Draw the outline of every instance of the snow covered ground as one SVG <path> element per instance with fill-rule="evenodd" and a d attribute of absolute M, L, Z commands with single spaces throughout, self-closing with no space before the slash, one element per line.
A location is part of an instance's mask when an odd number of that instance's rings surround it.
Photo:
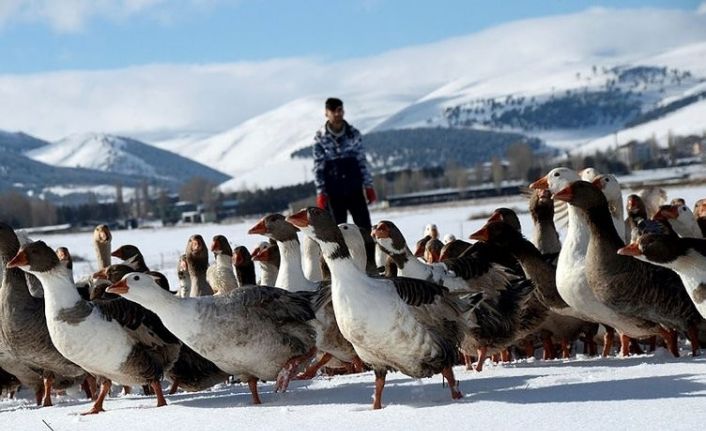
<path fill-rule="evenodd" d="M 528 360 L 486 367 L 482 373 L 466 371 L 460 366 L 455 371 L 465 397 L 453 402 L 439 376 L 417 381 L 398 373 L 389 374 L 381 411 L 370 411 L 374 377 L 372 373 L 328 378 L 319 377 L 309 382 L 293 382 L 287 394 L 273 394 L 271 384 L 262 384 L 263 406 L 251 406 L 248 388 L 242 385 L 224 385 L 205 392 L 167 396 L 168 406 L 156 409 L 154 398 L 137 395 L 111 397 L 106 402 L 107 413 L 88 417 L 77 415 L 89 408 L 89 402 L 75 393 L 57 397 L 55 407 L 36 409 L 30 393 L 23 391 L 16 400 L 0 400 L 0 423 L 4 429 L 102 430 L 115 429 L 223 430 L 232 428 L 278 430 L 343 430 L 442 429 L 499 426 L 524 429 L 569 428 L 588 426 L 612 429 L 683 429 L 701 426 L 706 419 L 703 403 L 706 396 L 706 357 L 673 359 L 661 349 L 656 354 L 627 358 L 579 358 L 552 361 Z M 436 223 L 442 235 L 450 233 L 464 239 L 484 223 L 484 219 L 495 207 L 504 206 L 525 211 L 527 204 L 522 198 L 515 197 L 479 202 L 459 202 L 430 207 L 378 210 L 372 211 L 372 221 L 393 220 L 411 242 L 419 238 L 426 223 Z M 215 233 L 223 233 L 234 243 L 252 247 L 262 239 L 245 233 L 257 221 L 253 219 L 230 225 L 200 225 L 114 232 L 113 248 L 131 242 L 142 249 L 149 266 L 164 271 L 176 289 L 175 261 L 192 233 L 201 233 L 208 242 Z M 88 260 L 74 264 L 79 277 L 92 271 L 91 233 L 35 236 L 53 247 L 68 246 L 74 255 Z M 706 195 L 706 186 L 669 188 L 669 197 L 684 197 L 689 205 Z M 531 232 L 530 215 L 522 214 L 521 219 L 526 234 Z"/>

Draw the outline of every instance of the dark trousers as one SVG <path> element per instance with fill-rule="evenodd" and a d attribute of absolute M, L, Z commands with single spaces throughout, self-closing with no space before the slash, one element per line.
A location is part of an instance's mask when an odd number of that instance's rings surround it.
<path fill-rule="evenodd" d="M 371 221 L 365 196 L 361 188 L 357 193 L 341 194 L 339 195 L 329 194 L 329 209 L 333 216 L 337 224 L 347 223 L 347 214 L 349 211 L 353 219 L 353 223 L 369 232 L 371 228 Z"/>

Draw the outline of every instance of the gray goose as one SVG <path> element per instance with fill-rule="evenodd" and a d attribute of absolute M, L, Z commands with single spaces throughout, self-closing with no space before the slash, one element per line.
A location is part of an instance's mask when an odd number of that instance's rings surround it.
<path fill-rule="evenodd" d="M 103 402 L 111 387 L 111 380 L 124 385 L 149 384 L 157 395 L 157 406 L 166 405 L 159 382 L 165 370 L 172 366 L 178 354 L 180 343 L 161 323 L 155 316 L 127 301 L 119 300 L 97 301 L 93 302 L 83 300 L 76 291 L 70 272 L 61 264 L 53 251 L 42 240 L 22 247 L 9 264 L 8 268 L 19 268 L 36 276 L 42 283 L 45 289 L 45 310 L 47 317 L 47 325 L 52 343 L 61 354 L 92 374 L 104 377 L 99 395 L 91 409 L 85 414 L 94 414 L 103 411 Z M 91 339 L 92 343 L 86 343 L 86 339 Z"/>
<path fill-rule="evenodd" d="M 256 285 L 256 276 L 254 263 L 251 254 L 245 246 L 237 246 L 234 250 L 232 260 L 239 286 Z"/>
<path fill-rule="evenodd" d="M 452 368 L 457 356 L 457 347 L 463 338 L 468 327 L 467 322 L 470 317 L 464 315 L 476 305 L 481 296 L 476 294 L 472 299 L 475 303 L 463 303 L 449 293 L 447 288 L 427 281 L 407 278 L 372 278 L 355 265 L 342 235 L 329 213 L 321 209 L 311 207 L 288 217 L 288 221 L 318 242 L 332 277 L 331 292 L 336 318 L 343 334 L 353 345 L 359 357 L 375 371 L 375 389 L 373 409 L 382 408 L 382 394 L 387 370 L 398 370 L 414 378 L 429 377 L 439 372 L 447 379 L 453 400 L 463 396 L 458 387 Z"/>
<path fill-rule="evenodd" d="M 166 327 L 197 353 L 213 362 L 219 369 L 248 382 L 254 404 L 261 404 L 257 388 L 258 380 L 277 380 L 276 390 L 286 391 L 291 373 L 304 361 L 310 358 L 315 350 L 315 331 L 308 322 L 315 318 L 310 303 L 312 294 L 305 292 L 290 292 L 276 288 L 261 286 L 248 286 L 237 289 L 225 295 L 179 298 L 164 291 L 158 286 L 153 278 L 139 273 L 131 273 L 109 288 L 108 292 L 119 294 L 155 312 L 162 320 Z"/>
<path fill-rule="evenodd" d="M 168 394 L 175 394 L 179 388 L 189 392 L 202 391 L 228 379 L 228 375 L 217 367 L 214 363 L 206 359 L 185 344 L 181 344 L 176 361 L 165 373 L 168 380 L 172 383 Z M 115 294 L 104 292 L 110 285 L 118 282 L 126 275 L 134 271 L 128 265 L 111 265 L 93 275 L 94 277 L 108 281 L 108 285 L 103 285 L 97 290 L 96 295 L 100 295 L 99 300 L 106 298 L 112 300 L 116 298 L 120 301 L 128 301 Z M 166 292 L 170 291 L 167 279 L 161 273 L 149 271 L 144 273 L 153 277 L 158 285 Z M 132 306 L 141 308 L 145 314 L 154 314 L 137 303 Z"/>
<path fill-rule="evenodd" d="M 116 249 L 110 255 L 118 258 L 122 260 L 124 264 L 131 266 L 135 271 L 140 272 L 145 272 L 150 271 L 146 264 L 143 255 L 137 247 L 133 245 L 124 245 Z"/>
<path fill-rule="evenodd" d="M 185 253 L 190 279 L 191 288 L 190 297 L 207 296 L 212 296 L 214 292 L 207 279 L 208 261 L 208 250 L 204 241 L 201 235 L 196 234 L 191 236 L 188 240 Z M 142 272 L 140 271 L 136 269 L 137 272 Z"/>
<path fill-rule="evenodd" d="M 252 260 L 258 262 L 260 270 L 260 278 L 257 283 L 259 285 L 274 286 L 276 282 L 278 274 L 280 262 L 280 256 L 278 246 L 274 240 L 260 242 L 261 243 L 251 252 Z"/>
<path fill-rule="evenodd" d="M 186 298 L 190 296 L 191 286 L 191 282 L 189 273 L 188 268 L 188 263 L 185 254 L 181 254 L 179 258 L 177 265 L 177 275 L 179 286 L 177 292 L 177 296 Z"/>
<path fill-rule="evenodd" d="M 53 344 L 47 327 L 48 323 L 44 308 L 45 299 L 32 297 L 28 289 L 25 273 L 9 264 L 21 246 L 12 228 L 6 224 L 0 222 L 0 258 L 5 269 L 0 292 L 0 336 L 3 345 L 8 347 L 13 356 L 30 369 L 41 370 L 44 382 L 43 406 L 52 406 L 51 391 L 55 383 L 63 382 L 63 385 L 83 382 L 87 374 L 80 366 L 64 357 Z M 52 255 L 56 258 L 54 251 L 50 250 Z"/>
<path fill-rule="evenodd" d="M 215 295 L 225 294 L 235 289 L 239 286 L 233 267 L 233 251 L 226 237 L 222 235 L 216 235 L 213 238 L 210 250 L 214 253 L 215 263 L 208 267 L 206 274 L 206 278 L 208 283 L 211 287 Z"/>
<path fill-rule="evenodd" d="M 617 251 L 625 245 L 613 225 L 605 196 L 595 185 L 581 181 L 576 181 L 554 195 L 556 199 L 562 200 L 584 212 L 591 232 L 586 257 L 586 276 L 588 281 L 599 300 L 643 330 L 640 334 L 622 334 L 629 336 L 661 335 L 674 356 L 679 356 L 675 330 L 686 332 L 692 341 L 693 353 L 698 354 L 697 330 L 696 325 L 701 321 L 701 317 L 688 296 L 678 276 L 672 271 L 639 261 L 626 256 L 617 255 Z M 627 343 L 623 343 L 623 354 L 627 355 Z"/>

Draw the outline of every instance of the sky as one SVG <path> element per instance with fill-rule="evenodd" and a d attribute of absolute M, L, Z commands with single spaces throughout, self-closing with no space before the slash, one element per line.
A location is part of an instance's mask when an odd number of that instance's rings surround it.
<path fill-rule="evenodd" d="M 328 62 L 373 55 L 398 48 L 437 41 L 454 36 L 465 35 L 506 22 L 528 18 L 577 12 L 592 7 L 631 8 L 650 7 L 706 11 L 706 3 L 701 0 L 618 0 L 595 2 L 580 0 L 504 0 L 500 1 L 474 0 L 409 1 L 399 0 L 176 0 L 0 0 L 0 74 L 22 75 L 64 70 L 104 70 L 154 64 L 202 64 L 263 61 L 273 59 L 306 57 Z"/>
<path fill-rule="evenodd" d="M 607 15 L 618 21 L 638 16 L 651 22 L 650 32 L 639 37 L 616 29 L 617 34 L 585 34 L 569 44 L 613 46 L 627 41 L 636 47 L 669 46 L 706 39 L 702 34 L 706 5 L 705 0 L 617 0 L 594 2 L 579 0 L 439 0 L 435 1 L 363 0 L 0 0 L 0 131 L 23 132 L 52 142 L 77 133 L 112 133 L 152 142 L 203 138 L 244 126 L 243 131 L 257 128 L 249 122 L 278 109 L 299 109 L 319 120 L 318 101 L 332 95 L 360 96 L 359 111 L 366 108 L 368 117 L 395 110 L 436 89 L 485 66 L 498 66 L 490 60 L 511 51 L 530 53 L 543 46 L 557 47 L 562 41 L 515 36 L 526 25 L 539 27 L 539 34 L 553 31 L 572 32 L 553 21 L 572 22 L 577 18 L 584 29 L 593 27 L 592 14 Z M 483 61 L 450 52 L 442 64 L 437 50 L 452 47 L 462 50 L 475 42 L 482 39 Z M 362 102 L 383 94 L 391 95 L 377 101 L 375 106 Z M 297 103 L 305 99 L 316 103 Z"/>

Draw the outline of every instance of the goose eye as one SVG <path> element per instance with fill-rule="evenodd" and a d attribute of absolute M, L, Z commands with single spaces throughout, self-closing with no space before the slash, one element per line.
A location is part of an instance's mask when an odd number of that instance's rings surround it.
<path fill-rule="evenodd" d="M 140 277 L 136 275 L 136 276 L 133 277 L 134 282 L 135 281 L 137 281 L 141 278 Z"/>
<path fill-rule="evenodd" d="M 610 180 L 611 179 L 607 178 L 606 177 L 605 182 L 610 182 Z"/>
<path fill-rule="evenodd" d="M 558 173 L 557 171 L 554 175 L 554 177 L 559 177 L 560 175 L 559 171 Z"/>

